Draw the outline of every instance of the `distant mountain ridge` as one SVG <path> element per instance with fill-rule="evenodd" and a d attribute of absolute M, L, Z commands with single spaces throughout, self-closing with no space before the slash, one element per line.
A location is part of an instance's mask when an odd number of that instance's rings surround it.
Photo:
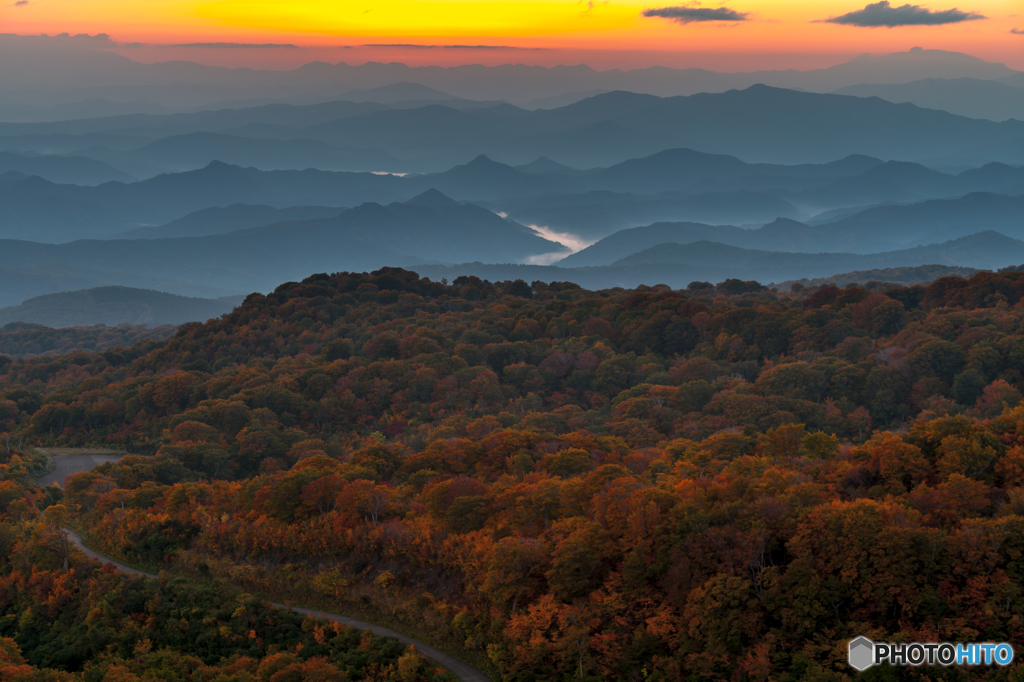
<path fill-rule="evenodd" d="M 607 166 L 677 147 L 741 156 L 746 162 L 787 163 L 822 163 L 858 153 L 887 160 L 915 160 L 940 158 L 1024 138 L 1024 121 L 995 122 L 958 116 L 945 112 L 871 98 L 804 92 L 757 84 L 723 92 L 664 97 L 614 90 L 556 109 L 530 111 L 506 104 L 470 107 L 434 103 L 410 109 L 370 103 L 338 102 L 314 105 L 280 105 L 164 116 L 145 115 L 39 124 L 0 123 L 0 137 L 21 143 L 35 135 L 42 150 L 44 137 L 58 135 L 84 136 L 126 129 L 148 140 L 124 153 L 102 148 L 77 147 L 77 154 L 91 154 L 111 164 L 118 155 L 140 164 L 147 155 L 138 148 L 164 138 L 201 133 L 218 135 L 227 155 L 231 137 L 245 138 L 254 149 L 263 144 L 262 158 L 291 156 L 321 158 L 335 148 L 361 154 L 358 150 L 378 150 L 408 164 L 409 168 L 370 168 L 366 170 L 439 170 L 483 154 L 513 165 L 528 164 L 541 155 L 571 167 Z M 152 149 L 154 163 L 171 151 Z M 199 145 L 190 153 L 195 163 L 203 149 Z"/>
<path fill-rule="evenodd" d="M 361 271 L 389 265 L 408 266 L 430 262 L 451 263 L 475 260 L 524 260 L 533 255 L 567 252 L 561 244 L 545 240 L 529 229 L 474 204 L 461 204 L 432 189 L 406 202 L 383 204 L 368 202 L 325 219 L 284 222 L 222 234 L 158 239 L 83 240 L 62 244 L 50 244 L 0 239 L 0 268 L 22 268 L 51 263 L 101 272 L 114 278 L 105 283 L 119 283 L 116 276 L 156 278 L 198 286 L 231 291 L 271 290 L 278 283 L 308 276 L 310 272 Z"/>
<path fill-rule="evenodd" d="M 995 269 L 1024 262 L 1024 242 L 993 232 L 984 232 L 952 241 L 897 251 L 866 255 L 843 253 L 784 253 L 753 250 L 700 240 L 689 244 L 663 244 L 612 265 L 580 267 L 470 263 L 453 266 L 422 265 L 414 268 L 420 274 L 434 279 L 473 275 L 494 281 L 521 279 L 525 281 L 570 281 L 595 290 L 617 287 L 633 288 L 641 284 L 665 284 L 673 288 L 684 288 L 692 281 L 720 282 L 732 278 L 757 281 L 765 284 L 807 278 L 826 278 L 842 272 L 939 265 L 985 269 Z"/>
<path fill-rule="evenodd" d="M 870 254 L 853 254 L 834 252 L 804 253 L 753 250 L 704 240 L 687 244 L 663 243 L 615 261 L 612 266 L 660 265 L 669 264 L 696 266 L 734 267 L 760 273 L 790 270 L 808 272 L 837 272 L 920 265 L 933 263 L 993 269 L 1024 260 L 1024 241 L 1012 239 L 991 230 L 942 243 L 902 250 Z M 778 277 L 767 277 L 774 282 Z"/>
<path fill-rule="evenodd" d="M 218 317 L 229 312 L 243 301 L 244 296 L 227 297 L 212 299 L 192 298 L 156 291 L 117 286 L 110 286 L 90 289 L 50 294 L 31 298 L 16 306 L 0 308 L 0 327 L 15 321 L 39 324 L 53 328 L 103 324 L 114 326 L 124 323 L 153 326 L 168 324 L 176 325 Z"/>
<path fill-rule="evenodd" d="M 115 285 L 161 291 L 191 297 L 213 298 L 241 293 L 244 289 L 219 288 L 183 281 L 182 277 L 160 277 L 147 274 L 127 273 L 116 267 L 108 271 L 71 264 L 57 260 L 43 260 L 31 263 L 0 268 L 0 307 L 17 305 L 30 298 L 45 294 Z"/>
<path fill-rule="evenodd" d="M 857 84 L 838 89 L 834 93 L 864 97 L 877 97 L 894 103 L 909 102 L 924 108 L 937 109 L 963 116 L 999 121 L 1011 119 L 1024 120 L 1024 87 L 1016 87 L 996 81 L 966 78 L 929 78 L 906 83 Z"/>
<path fill-rule="evenodd" d="M 55 183 L 64 184 L 95 185 L 110 181 L 133 182 L 134 177 L 100 160 L 78 156 L 23 154 L 0 150 L 0 173 L 15 172 L 28 176 L 38 176 Z"/>
<path fill-rule="evenodd" d="M 876 253 L 902 249 L 920 244 L 930 244 L 971 235 L 981 230 L 993 230 L 1024 240 L 1024 195 L 1013 197 L 988 193 L 972 193 L 958 199 L 933 200 L 909 205 L 882 206 L 868 209 L 837 221 L 814 226 L 787 219 L 778 219 L 757 229 L 745 229 L 728 225 L 712 225 L 684 222 L 663 222 L 619 231 L 558 262 L 560 267 L 575 267 L 609 265 L 627 256 L 663 243 L 689 243 L 703 239 L 732 246 L 770 251 L 811 253 L 828 252 Z"/>
<path fill-rule="evenodd" d="M 165 224 L 197 211 L 236 204 L 265 205 L 280 209 L 299 206 L 352 206 L 368 201 L 387 203 L 406 200 L 431 188 L 462 201 L 487 201 L 488 206 L 520 220 L 597 239 L 623 227 L 665 218 L 725 223 L 763 223 L 778 217 L 798 218 L 839 206 L 874 205 L 889 202 L 913 202 L 940 196 L 958 197 L 969 192 L 1024 191 L 1024 168 L 996 163 L 953 175 L 908 162 L 887 162 L 858 154 L 823 164 L 748 164 L 732 156 L 709 154 L 686 149 L 672 149 L 608 167 L 577 171 L 526 172 L 481 156 L 440 173 L 405 176 L 313 170 L 263 171 L 214 162 L 199 170 L 163 175 L 135 183 L 110 182 L 94 187 L 58 184 L 17 173 L 0 173 L 0 237 L 62 243 L 81 238 L 106 238 L 137 228 Z M 589 228 L 578 217 L 589 212 L 594 216 Z M 581 196 L 591 192 L 619 192 L 620 196 L 601 195 Z M 575 205 L 575 215 L 565 210 Z"/>
<path fill-rule="evenodd" d="M 114 235 L 113 238 L 128 239 L 150 239 L 206 236 L 265 226 L 275 223 L 323 219 L 334 217 L 347 209 L 343 207 L 297 206 L 281 209 L 269 206 L 237 203 L 224 207 L 214 207 L 197 211 L 161 226 L 138 228 Z"/>
<path fill-rule="evenodd" d="M 144 102 L 143 109 L 164 106 L 178 109 L 203 108 L 234 101 L 322 97 L 324 93 L 343 93 L 406 84 L 423 86 L 458 98 L 523 102 L 581 92 L 626 90 L 663 96 L 725 91 L 758 83 L 824 93 L 859 83 L 903 83 L 929 78 L 1007 79 L 1018 73 L 1005 66 L 960 53 L 916 48 L 907 51 L 880 55 L 863 55 L 831 67 L 801 72 L 796 70 L 719 73 L 698 68 L 680 69 L 661 67 L 599 71 L 584 65 L 545 67 L 521 65 L 484 66 L 414 67 L 399 63 L 354 65 L 313 62 L 289 71 L 230 69 L 183 62 L 144 64 L 103 50 L 81 49 L 46 37 L 0 36 L 0 61 L 11 66 L 0 75 L 0 88 L 37 96 L 61 88 L 64 102 L 88 100 L 101 91 L 111 100 Z"/>
<path fill-rule="evenodd" d="M 820 278 L 795 280 L 781 282 L 776 285 L 780 291 L 788 290 L 795 284 L 810 287 L 832 284 L 839 287 L 845 287 L 851 284 L 866 284 L 872 282 L 891 283 L 903 285 L 926 284 L 942 277 L 956 277 L 967 278 L 980 271 L 974 268 L 932 264 L 912 267 L 886 268 L 842 273 Z"/>
<path fill-rule="evenodd" d="M 113 150 L 91 149 L 83 152 L 92 158 L 99 159 L 113 167 L 125 169 L 140 177 L 151 177 L 162 173 L 187 171 L 204 167 L 215 161 L 237 166 L 257 168 L 263 170 L 301 170 L 310 168 L 331 171 L 408 171 L 410 164 L 396 158 L 382 149 L 370 149 L 354 147 L 340 147 L 314 140 L 295 139 L 279 140 L 211 132 L 191 132 L 162 138 L 135 149 L 127 150 Z"/>

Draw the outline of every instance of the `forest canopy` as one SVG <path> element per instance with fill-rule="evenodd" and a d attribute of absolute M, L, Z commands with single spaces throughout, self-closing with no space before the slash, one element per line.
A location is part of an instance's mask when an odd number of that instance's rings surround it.
<path fill-rule="evenodd" d="M 17 619 L 0 620 L 9 665 L 74 672 L 101 663 L 103 646 L 62 659 L 39 631 L 68 574 L 41 536 L 58 505 L 107 553 L 173 574 L 308 603 L 382 615 L 445 640 L 503 680 L 845 679 L 845 642 L 862 634 L 878 641 L 1006 641 L 1023 644 L 1020 559 L 1024 534 L 1024 272 L 983 273 L 908 287 L 800 287 L 780 293 L 740 279 L 675 291 L 665 286 L 589 291 L 568 283 L 489 282 L 470 277 L 436 283 L 400 269 L 319 275 L 249 298 L 229 316 L 181 328 L 167 341 L 0 362 L 0 432 L 10 494 L 0 504 L 6 546 L 37 549 L 8 552 L 0 601 Z M 60 500 L 16 474 L 30 446 L 101 445 L 137 453 L 70 479 Z M 76 600 L 124 604 L 129 587 L 150 604 L 157 590 L 75 566 Z M 262 680 L 259 663 L 233 663 L 214 634 L 206 651 L 152 635 L 149 642 Z M 132 618 L 159 634 L 168 615 L 120 609 L 108 618 Z M 879 668 L 863 674 L 871 679 L 924 679 L 934 671 Z M 201 606 L 230 638 L 241 632 L 220 606 Z M 314 651 L 287 664 L 306 665 L 318 655 L 341 671 L 349 654 Z M 125 661 L 137 642 L 110 638 Z M 1013 672 L 977 670 L 971 676 L 1005 679 Z"/>

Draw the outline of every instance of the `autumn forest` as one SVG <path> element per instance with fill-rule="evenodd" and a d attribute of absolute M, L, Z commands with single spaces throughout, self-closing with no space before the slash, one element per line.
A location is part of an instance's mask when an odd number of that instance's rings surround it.
<path fill-rule="evenodd" d="M 272 607 L 271 600 L 342 613 L 407 632 L 507 682 L 759 680 L 1022 680 L 1021 668 L 876 667 L 858 675 L 846 663 L 846 642 L 861 634 L 878 641 L 1024 642 L 1024 271 L 987 272 L 920 285 L 793 286 L 780 292 L 745 280 L 591 291 L 567 282 L 491 282 L 468 276 L 437 283 L 406 270 L 387 268 L 368 274 L 320 274 L 255 295 L 219 319 L 147 335 L 130 331 L 64 330 L 92 350 L 0 361 L 0 682 L 345 682 L 358 680 L 447 682 L 457 678 L 412 647 L 346 626 Z M 62 489 L 33 483 L 48 467 L 46 448 L 106 447 L 131 454 L 68 479 Z M 158 575 L 157 580 L 123 575 L 70 546 L 64 527 L 74 528 L 98 551 Z M 37 343 L 20 327 L 18 344 Z"/>

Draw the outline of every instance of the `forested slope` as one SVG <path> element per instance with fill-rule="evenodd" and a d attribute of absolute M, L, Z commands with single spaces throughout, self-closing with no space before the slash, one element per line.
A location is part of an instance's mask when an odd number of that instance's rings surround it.
<path fill-rule="evenodd" d="M 163 344 L 7 362 L 0 367 L 0 430 L 38 444 L 118 443 L 156 457 L 128 457 L 72 479 L 63 502 L 107 552 L 133 561 L 312 604 L 376 612 L 476 653 L 504 680 L 846 680 L 845 643 L 863 633 L 878 641 L 1024 641 L 1019 595 L 1024 531 L 1024 272 L 987 273 L 886 290 L 801 286 L 780 294 L 738 279 L 674 292 L 665 287 L 593 292 L 565 283 L 486 282 L 464 277 L 448 285 L 387 268 L 372 274 L 317 275 L 250 298 L 225 318 L 185 327 Z M 12 588 L 0 594 L 19 619 L 0 621 L 34 665 L 53 665 L 33 639 L 56 588 L 30 588 L 24 562 L 15 551 L 5 565 Z M 14 542 L 26 511 L 8 496 L 3 531 Z M 923 679 L 924 670 L 875 668 L 864 679 Z M 1006 679 L 1017 671 L 976 668 L 971 679 Z M 50 551 L 50 575 L 56 586 L 62 570 Z M 48 504 L 38 491 L 27 493 L 36 509 Z"/>

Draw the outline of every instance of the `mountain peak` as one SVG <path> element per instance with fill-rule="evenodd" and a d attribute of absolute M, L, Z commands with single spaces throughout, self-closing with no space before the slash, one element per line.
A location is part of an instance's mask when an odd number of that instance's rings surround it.
<path fill-rule="evenodd" d="M 504 166 L 506 164 L 502 164 L 491 159 L 486 154 L 480 154 L 467 164 L 465 165 L 468 167 Z"/>
<path fill-rule="evenodd" d="M 218 160 L 213 160 L 203 168 L 204 171 L 225 172 L 234 169 L 238 167 Z"/>
<path fill-rule="evenodd" d="M 527 164 L 516 166 L 515 169 L 525 173 L 537 174 L 561 172 L 578 172 L 578 170 L 559 163 L 546 156 L 541 156 Z"/>
<path fill-rule="evenodd" d="M 411 205 L 437 208 L 444 207 L 456 207 L 462 205 L 457 202 L 436 189 L 431 188 L 412 198 L 404 202 L 407 205 Z"/>

